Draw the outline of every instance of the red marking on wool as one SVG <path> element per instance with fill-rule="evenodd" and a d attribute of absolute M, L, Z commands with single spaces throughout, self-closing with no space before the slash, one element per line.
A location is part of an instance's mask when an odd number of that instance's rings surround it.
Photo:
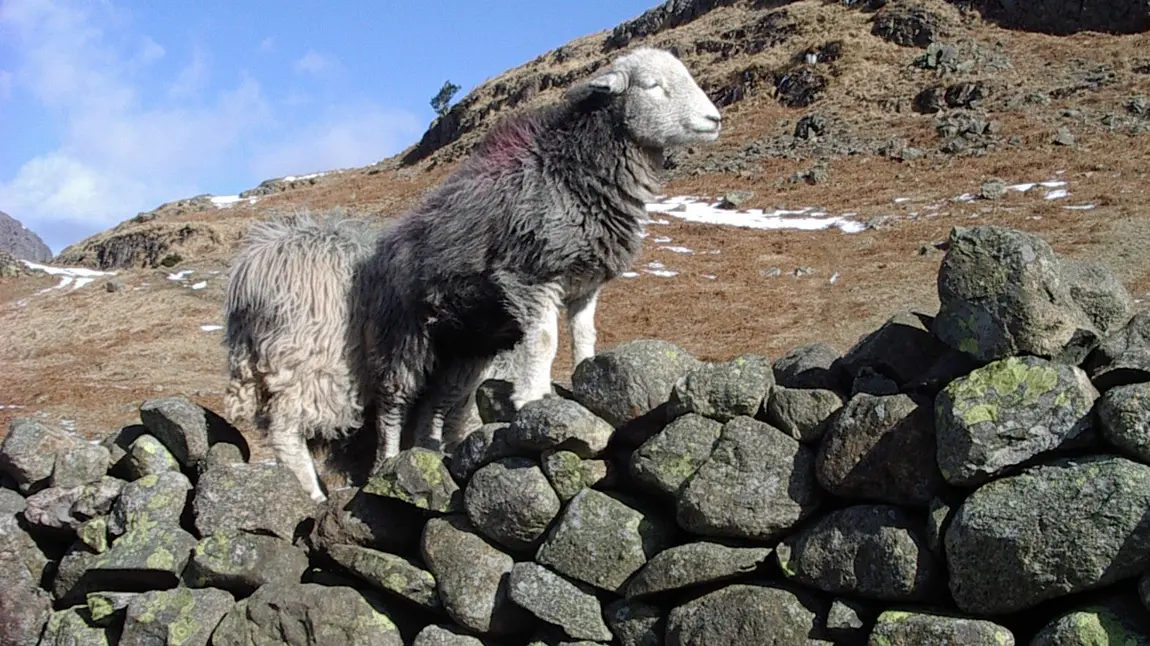
<path fill-rule="evenodd" d="M 501 170 L 520 165 L 527 150 L 536 137 L 536 132 L 530 123 L 520 120 L 504 124 L 491 132 L 478 155 L 478 160 L 483 168 L 495 171 Z"/>

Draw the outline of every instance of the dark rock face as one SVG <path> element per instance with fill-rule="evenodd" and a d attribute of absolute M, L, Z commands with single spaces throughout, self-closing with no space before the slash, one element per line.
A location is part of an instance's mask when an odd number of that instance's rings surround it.
<path fill-rule="evenodd" d="M 0 211 L 0 251 L 6 251 L 17 259 L 27 260 L 37 263 L 45 263 L 51 261 L 53 256 L 51 250 L 36 233 L 28 229 L 20 222 L 6 213 Z"/>
<path fill-rule="evenodd" d="M 1121 0 L 1107 0 L 1085 4 L 1066 0 L 1041 0 L 1029 3 L 1016 0 L 978 0 L 972 4 L 987 18 L 998 23 L 1004 28 L 1060 35 L 1065 35 L 1085 31 L 1093 31 L 1124 34 L 1135 34 L 1150 30 L 1150 8 L 1144 3 Z"/>

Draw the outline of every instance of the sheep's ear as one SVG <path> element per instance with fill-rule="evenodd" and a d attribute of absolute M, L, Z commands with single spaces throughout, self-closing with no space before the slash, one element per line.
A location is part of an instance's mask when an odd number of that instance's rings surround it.
<path fill-rule="evenodd" d="M 592 78 L 585 83 L 589 89 L 593 91 L 614 94 L 621 94 L 627 89 L 628 83 L 628 78 L 626 73 L 619 71 L 611 70 Z"/>

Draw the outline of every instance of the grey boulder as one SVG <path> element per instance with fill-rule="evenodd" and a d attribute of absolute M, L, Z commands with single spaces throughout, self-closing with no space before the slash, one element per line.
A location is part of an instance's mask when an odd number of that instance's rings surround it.
<path fill-rule="evenodd" d="M 277 584 L 263 585 L 250 597 L 238 603 L 223 617 L 212 636 L 212 646 L 317 646 L 321 644 L 345 644 L 349 646 L 403 646 L 403 641 L 393 621 L 354 588 L 339 586 L 325 586 L 313 583 Z"/>

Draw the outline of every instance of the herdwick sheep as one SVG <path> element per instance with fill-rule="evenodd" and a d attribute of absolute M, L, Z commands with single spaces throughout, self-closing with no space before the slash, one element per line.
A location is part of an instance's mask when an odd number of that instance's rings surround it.
<path fill-rule="evenodd" d="M 369 292 L 366 339 L 379 437 L 374 468 L 399 451 L 401 435 L 412 413 L 419 442 L 432 448 L 460 440 L 465 404 L 494 357 L 524 342 L 525 380 L 516 387 L 515 406 L 543 396 L 550 388 L 549 368 L 557 349 L 558 306 L 567 301 L 576 318 L 592 307 L 602 286 L 629 268 L 639 250 L 647 216 L 645 205 L 658 194 L 665 148 L 716 140 L 721 127 L 721 115 L 679 59 L 665 51 L 641 47 L 616 59 L 608 68 L 572 88 L 561 103 L 509 117 L 491 130 L 468 159 L 415 208 L 382 234 L 359 282 Z"/>

